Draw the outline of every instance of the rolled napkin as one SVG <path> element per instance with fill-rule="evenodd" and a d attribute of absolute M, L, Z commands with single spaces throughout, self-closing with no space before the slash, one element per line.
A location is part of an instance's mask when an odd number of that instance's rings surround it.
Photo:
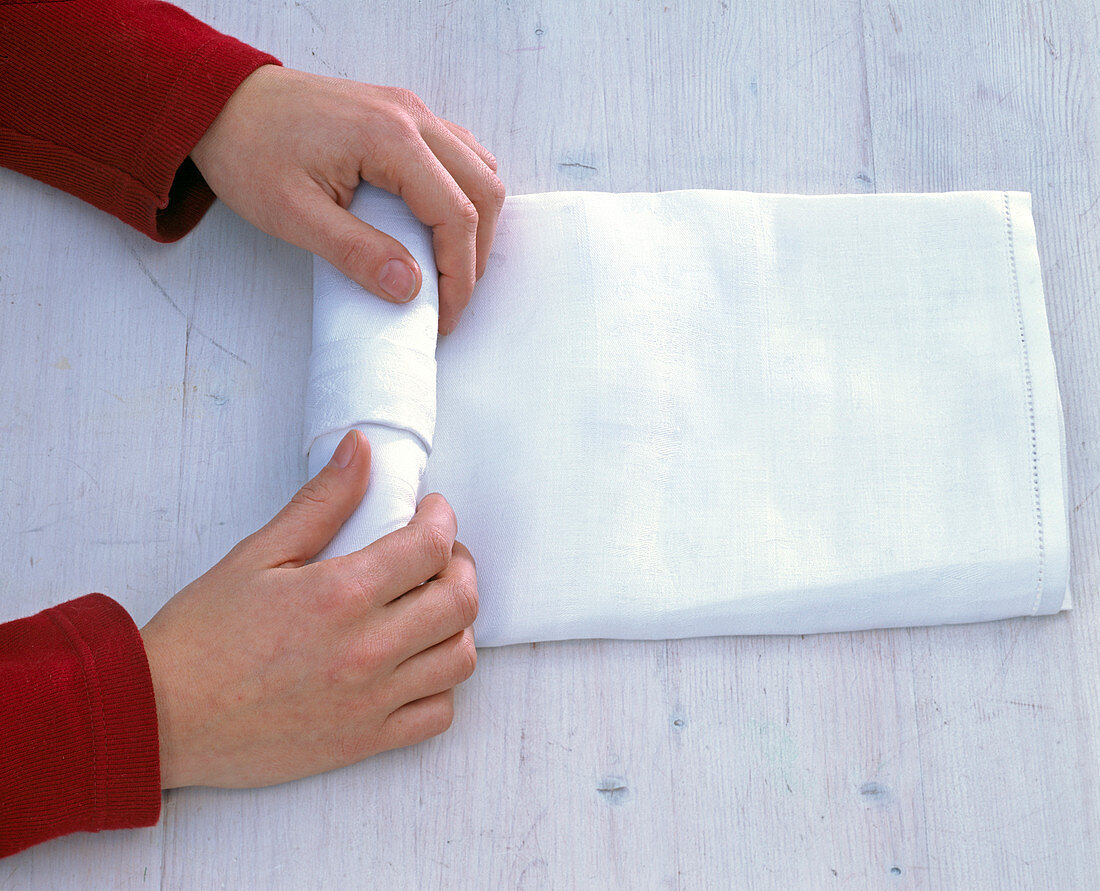
<path fill-rule="evenodd" d="M 349 553 L 406 524 L 415 511 L 420 483 L 432 445 L 436 408 L 436 368 L 435 351 L 438 323 L 437 277 L 430 231 L 416 220 L 400 197 L 365 185 L 356 191 L 349 210 L 403 243 L 421 266 L 423 282 L 417 298 L 407 305 L 395 305 L 375 297 L 320 258 L 315 258 L 313 332 L 306 411 L 306 449 L 311 477 L 328 462 L 340 440 L 352 427 L 364 430 L 371 444 L 371 482 L 365 499 L 320 557 Z"/>
<path fill-rule="evenodd" d="M 406 307 L 392 307 L 360 291 L 322 263 L 317 268 L 311 403 L 345 394 L 343 408 L 313 412 L 307 434 L 312 472 L 323 464 L 348 426 L 368 425 L 376 460 L 370 494 L 329 551 L 359 548 L 412 516 L 415 494 L 440 490 L 457 510 L 459 533 L 478 561 L 481 610 L 474 632 L 479 645 L 584 637 L 662 638 L 751 633 L 797 633 L 966 622 L 1054 612 L 1070 604 L 1063 424 L 1028 195 L 1016 192 L 802 197 L 699 190 L 653 194 L 550 193 L 508 199 L 488 268 L 456 332 L 439 343 L 434 438 L 428 381 L 435 326 L 429 234 L 393 196 L 363 189 L 352 209 L 406 244 L 423 267 L 426 291 Z M 378 437 L 396 454 L 380 468 Z"/>

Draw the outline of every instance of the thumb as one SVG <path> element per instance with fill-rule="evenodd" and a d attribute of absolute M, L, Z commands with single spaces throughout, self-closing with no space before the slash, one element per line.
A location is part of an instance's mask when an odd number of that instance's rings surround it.
<path fill-rule="evenodd" d="M 370 474 L 370 445 L 364 433 L 354 429 L 346 434 L 337 447 L 327 465 L 298 491 L 287 505 L 266 525 L 244 542 L 248 550 L 258 555 L 262 563 L 268 566 L 301 565 L 319 553 L 331 540 L 360 503 L 367 490 Z"/>
<path fill-rule="evenodd" d="M 420 291 L 422 277 L 418 263 L 400 242 L 364 222 L 322 193 L 312 203 L 307 216 L 308 222 L 300 242 L 302 246 L 322 257 L 364 288 L 390 302 L 406 303 Z"/>

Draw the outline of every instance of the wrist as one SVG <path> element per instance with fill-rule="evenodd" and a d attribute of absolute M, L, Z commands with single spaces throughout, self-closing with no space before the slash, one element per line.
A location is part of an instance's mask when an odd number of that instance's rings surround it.
<path fill-rule="evenodd" d="M 153 688 L 156 708 L 158 731 L 161 787 L 165 790 L 191 784 L 181 774 L 181 749 L 179 737 L 179 698 L 174 680 L 174 674 L 161 641 L 153 628 L 155 620 L 141 630 Z"/>
<path fill-rule="evenodd" d="M 285 69 L 275 64 L 266 64 L 257 68 L 245 78 L 230 96 L 218 114 L 190 152 L 190 158 L 209 183 L 211 179 L 211 174 L 218 166 L 218 157 L 223 151 L 232 149 L 235 140 L 233 134 L 248 117 L 251 108 L 269 85 Z"/>

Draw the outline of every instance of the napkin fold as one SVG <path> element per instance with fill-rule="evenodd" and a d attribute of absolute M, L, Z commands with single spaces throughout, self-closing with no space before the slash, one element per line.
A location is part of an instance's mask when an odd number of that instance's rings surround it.
<path fill-rule="evenodd" d="M 364 185 L 358 189 L 348 210 L 402 242 L 420 264 L 423 281 L 419 295 L 410 304 L 396 305 L 377 298 L 323 260 L 315 257 L 313 335 L 306 409 L 306 446 L 310 477 L 320 471 L 346 433 L 354 427 L 365 431 L 371 444 L 371 481 L 367 494 L 351 518 L 319 557 L 324 558 L 349 553 L 406 524 L 415 512 L 419 486 L 432 445 L 436 414 L 436 342 L 438 323 L 438 287 L 430 231 L 418 222 L 401 199 L 387 192 Z"/>
<path fill-rule="evenodd" d="M 351 210 L 406 245 L 423 268 L 423 292 L 407 306 L 392 306 L 364 292 L 322 260 L 315 265 L 314 343 L 305 434 L 311 474 L 319 470 L 349 427 L 364 428 L 373 445 L 372 488 L 324 555 L 348 552 L 407 522 L 425 492 L 442 491 L 459 517 L 459 535 L 477 558 L 481 607 L 474 634 L 480 646 L 581 637 L 661 638 L 752 633 L 798 633 L 963 622 L 1054 612 L 1070 604 L 1063 423 L 1028 194 L 1008 192 L 810 196 L 691 190 L 653 194 L 555 193 L 508 198 L 488 267 L 456 332 L 435 345 L 438 305 L 430 233 L 396 197 L 363 185 Z"/>

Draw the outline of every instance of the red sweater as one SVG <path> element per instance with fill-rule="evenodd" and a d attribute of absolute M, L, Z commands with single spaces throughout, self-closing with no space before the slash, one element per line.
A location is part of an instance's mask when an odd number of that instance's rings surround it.
<path fill-rule="evenodd" d="M 161 242 L 179 239 L 196 224 L 215 197 L 187 156 L 238 85 L 258 66 L 278 61 L 204 25 L 176 7 L 151 0 L 57 0 L 37 3 L 0 0 L 0 164 L 73 193 Z M 153 690 L 141 636 L 128 614 L 111 599 L 96 593 L 0 627 L 0 857 L 67 832 L 145 826 L 156 823 L 160 809 L 159 748 Z"/>

